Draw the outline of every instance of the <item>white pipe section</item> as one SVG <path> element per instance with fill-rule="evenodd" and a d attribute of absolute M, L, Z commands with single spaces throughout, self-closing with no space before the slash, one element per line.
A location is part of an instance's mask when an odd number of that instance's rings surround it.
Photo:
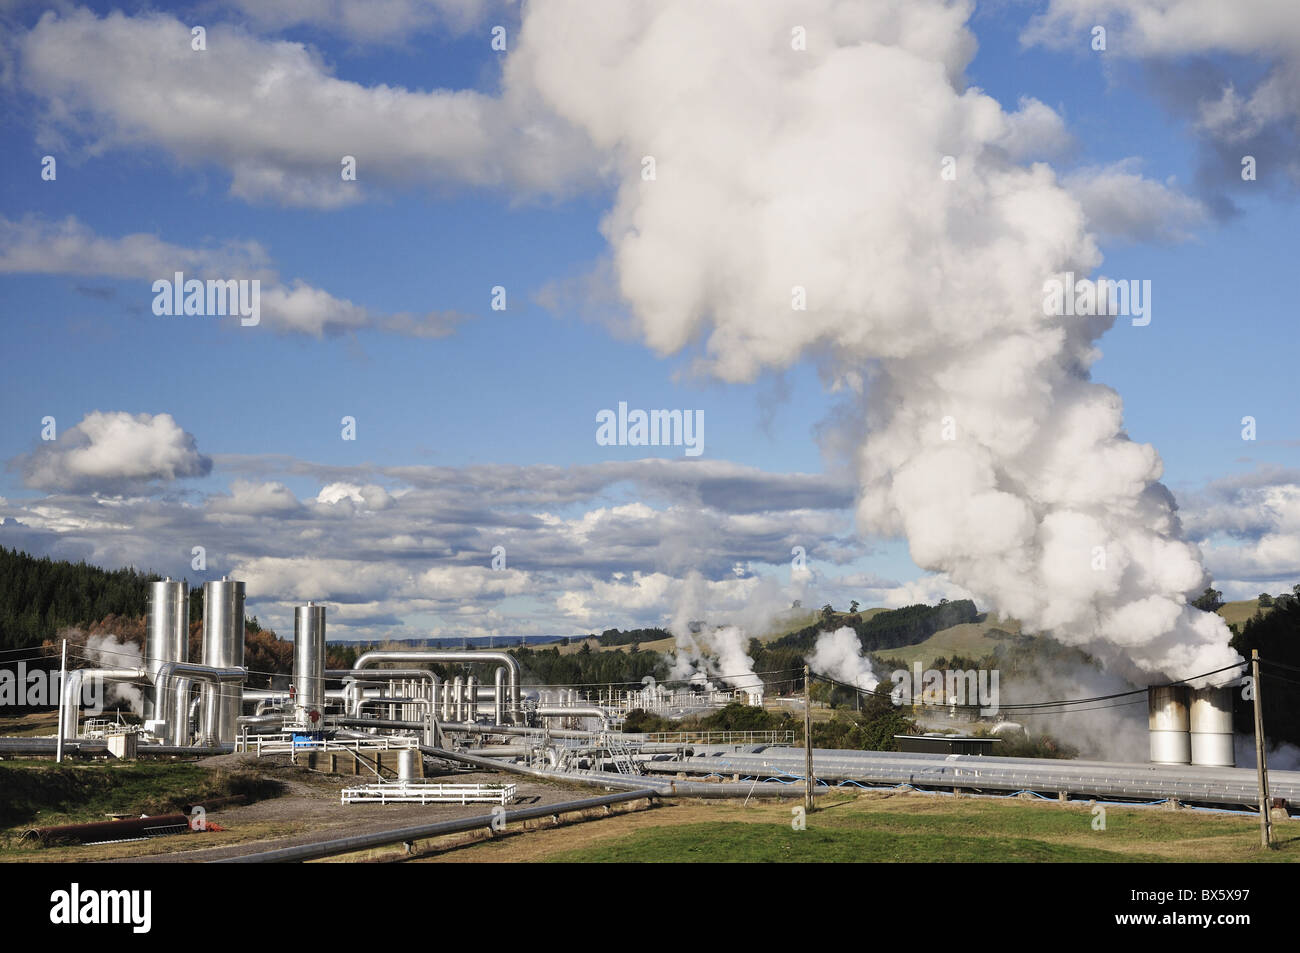
<path fill-rule="evenodd" d="M 540 717 L 592 717 L 601 719 L 602 730 L 608 728 L 609 714 L 604 709 L 593 706 L 539 706 L 536 713 Z"/>
<path fill-rule="evenodd" d="M 237 718 L 237 723 L 240 727 L 253 726 L 282 726 L 284 723 L 284 714 L 277 714 L 275 715 L 258 715 L 250 716 L 242 715 Z"/>

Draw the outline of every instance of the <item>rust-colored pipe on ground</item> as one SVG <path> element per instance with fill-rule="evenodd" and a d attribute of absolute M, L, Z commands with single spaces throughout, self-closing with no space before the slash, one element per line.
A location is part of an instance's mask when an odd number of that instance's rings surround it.
<path fill-rule="evenodd" d="M 133 837 L 153 836 L 159 834 L 185 832 L 190 829 L 187 815 L 178 813 L 108 821 L 35 828 L 23 832 L 22 839 L 34 839 L 43 844 L 66 843 L 91 843 Z"/>

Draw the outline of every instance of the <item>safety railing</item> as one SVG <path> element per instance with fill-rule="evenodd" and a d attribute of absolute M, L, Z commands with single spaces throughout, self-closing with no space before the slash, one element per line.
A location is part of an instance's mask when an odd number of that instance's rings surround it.
<path fill-rule="evenodd" d="M 790 730 L 732 731 L 690 731 L 646 733 L 642 735 L 625 735 L 626 740 L 638 739 L 647 743 L 676 744 L 732 745 L 760 745 L 789 746 L 794 744 L 795 732 Z"/>
<path fill-rule="evenodd" d="M 236 752 L 255 752 L 258 757 L 271 754 L 294 754 L 311 751 L 349 751 L 403 749 L 417 748 L 420 742 L 418 738 L 406 736 L 377 736 L 365 739 L 296 739 L 290 734 L 261 734 L 252 736 L 241 737 L 236 740 L 235 748 Z"/>
<path fill-rule="evenodd" d="M 491 803 L 507 805 L 513 802 L 517 795 L 517 784 L 462 784 L 397 781 L 371 784 L 342 789 L 340 801 L 343 805 L 361 803 L 417 803 L 421 804 L 440 803 L 468 804 L 473 803 Z"/>

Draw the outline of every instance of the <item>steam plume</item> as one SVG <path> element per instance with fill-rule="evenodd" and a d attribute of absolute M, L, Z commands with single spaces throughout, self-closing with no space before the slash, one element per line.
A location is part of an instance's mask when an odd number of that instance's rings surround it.
<path fill-rule="evenodd" d="M 128 641 L 122 641 L 112 634 L 89 635 L 86 640 L 86 654 L 104 668 L 143 668 L 143 656 L 139 647 Z M 107 701 L 121 700 L 128 703 L 135 714 L 143 714 L 143 691 L 139 686 L 120 682 L 109 682 Z"/>
<path fill-rule="evenodd" d="M 697 367 L 727 381 L 743 381 L 809 356 L 821 358 L 835 383 L 861 395 L 858 524 L 865 533 L 905 536 L 918 566 L 946 574 L 998 612 L 1094 653 L 1115 673 L 1136 680 L 1187 676 L 1237 661 L 1221 619 L 1188 607 L 1186 597 L 1206 583 L 1199 552 L 1184 540 L 1156 450 L 1127 438 L 1118 394 L 1089 378 L 1098 339 L 1115 321 L 1110 317 L 1046 316 L 1043 283 L 1064 272 L 1089 275 L 1102 261 L 1081 208 L 1046 164 L 1020 165 L 1026 126 L 1047 108 L 1032 100 L 1012 114 L 962 79 L 976 45 L 965 24 L 974 4 L 933 0 L 699 3 L 695 0 L 628 0 L 594 18 L 586 2 L 540 0 L 527 7 L 521 45 L 506 62 L 507 83 L 526 83 L 608 154 L 619 181 L 615 204 L 603 222 L 618 286 L 646 342 L 664 355 L 699 345 Z M 801 288 L 807 310 L 795 310 Z"/>
<path fill-rule="evenodd" d="M 813 672 L 826 675 L 865 690 L 873 690 L 880 679 L 875 674 L 867 657 L 861 653 L 861 645 L 856 632 L 848 626 L 819 634 L 812 653 L 808 658 L 808 665 Z"/>

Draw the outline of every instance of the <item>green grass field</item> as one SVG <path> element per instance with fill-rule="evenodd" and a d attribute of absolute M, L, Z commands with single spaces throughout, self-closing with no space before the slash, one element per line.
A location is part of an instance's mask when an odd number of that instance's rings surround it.
<path fill-rule="evenodd" d="M 548 851 L 530 859 L 552 862 L 1150 862 L 1177 861 L 1236 862 L 1284 862 L 1300 860 L 1300 833 L 1291 822 L 1276 825 L 1281 848 L 1267 853 L 1258 848 L 1258 827 L 1255 818 L 1147 808 L 1106 807 L 1104 831 L 1093 829 L 1095 817 L 1088 806 L 916 795 L 849 797 L 834 795 L 822 798 L 820 808 L 808 817 L 805 831 L 792 829 L 790 804 L 743 808 L 736 805 L 676 806 L 572 828 L 569 836 L 582 841 L 581 846 L 566 847 L 563 830 L 552 832 Z M 491 851 L 492 844 L 457 851 L 460 855 Z"/>

